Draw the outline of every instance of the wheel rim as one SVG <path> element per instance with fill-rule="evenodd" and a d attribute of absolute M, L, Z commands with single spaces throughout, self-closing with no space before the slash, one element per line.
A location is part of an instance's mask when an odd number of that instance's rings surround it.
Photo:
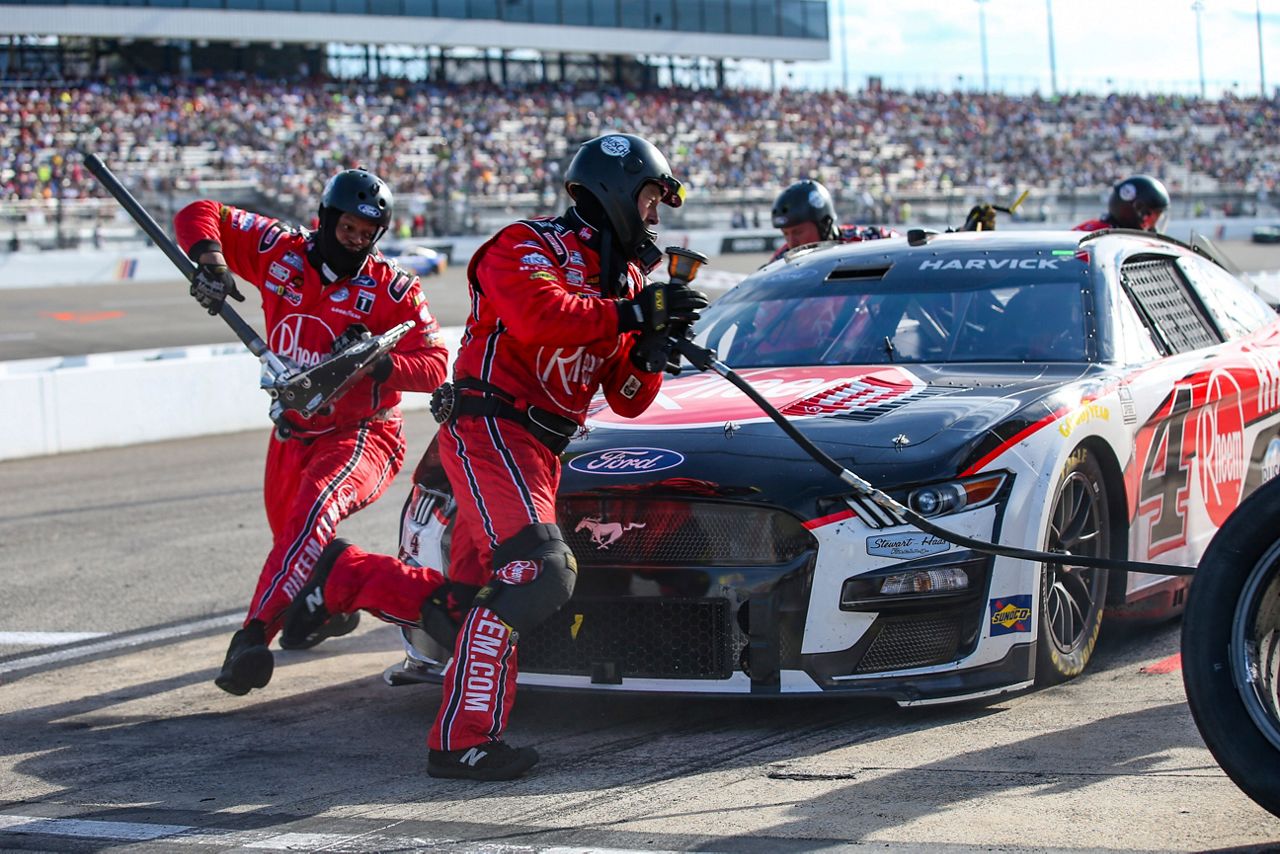
<path fill-rule="evenodd" d="M 1231 644 L 1229 651 L 1233 681 L 1249 715 L 1265 738 L 1280 752 L 1280 541 L 1256 563 L 1247 580 L 1233 615 Z"/>
<path fill-rule="evenodd" d="M 1101 570 L 1063 565 L 1045 565 L 1048 587 L 1044 602 L 1046 622 L 1052 642 L 1062 652 L 1072 652 L 1087 639 L 1092 616 L 1100 605 L 1099 599 L 1102 577 Z M 1064 481 L 1058 495 L 1050 522 L 1047 548 L 1075 555 L 1102 556 L 1108 547 L 1103 504 L 1099 491 L 1084 472 L 1073 471 Z"/>

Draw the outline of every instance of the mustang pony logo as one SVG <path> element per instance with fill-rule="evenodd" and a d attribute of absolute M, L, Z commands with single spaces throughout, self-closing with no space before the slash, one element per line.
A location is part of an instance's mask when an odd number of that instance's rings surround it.
<path fill-rule="evenodd" d="M 613 522 L 609 523 L 603 522 L 602 517 L 585 516 L 581 519 L 575 528 L 575 533 L 581 531 L 585 528 L 591 532 L 591 541 L 601 550 L 607 549 L 626 532 L 635 529 L 641 529 L 645 527 L 645 523 L 627 523 L 624 527 L 623 523 Z"/>

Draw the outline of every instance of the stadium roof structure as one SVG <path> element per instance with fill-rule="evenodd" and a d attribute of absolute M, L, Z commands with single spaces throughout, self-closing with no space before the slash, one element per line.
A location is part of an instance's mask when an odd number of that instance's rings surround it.
<path fill-rule="evenodd" d="M 823 61 L 830 57 L 827 0 L 491 0 L 99 0 L 79 0 L 75 3 L 0 2 L 0 35 L 106 38 L 158 41 L 191 40 L 261 43 L 407 45 L 633 56 L 647 54 L 666 56 L 779 61 Z"/>

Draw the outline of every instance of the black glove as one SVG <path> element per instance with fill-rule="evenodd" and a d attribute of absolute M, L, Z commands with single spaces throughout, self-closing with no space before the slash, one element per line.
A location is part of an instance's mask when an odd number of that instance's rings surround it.
<path fill-rule="evenodd" d="M 239 291 L 233 276 L 224 264 L 203 264 L 199 264 L 191 281 L 190 294 L 212 315 L 218 315 L 225 299 L 229 296 L 238 301 L 243 302 L 245 298 Z"/>
<path fill-rule="evenodd" d="M 620 332 L 634 331 L 647 332 L 665 332 L 670 322 L 680 323 L 687 327 L 699 319 L 701 310 L 707 307 L 709 300 L 707 295 L 684 284 L 664 283 L 654 283 L 645 287 L 634 299 L 617 301 Z"/>
<path fill-rule="evenodd" d="M 974 231 L 993 231 L 996 227 L 996 210 L 991 204 L 979 204 L 972 207 L 961 230 Z"/>
<path fill-rule="evenodd" d="M 657 373 L 667 368 L 672 360 L 672 339 L 663 332 L 643 332 L 634 343 L 629 355 L 632 363 L 639 371 L 650 373 Z"/>
<path fill-rule="evenodd" d="M 372 337 L 372 333 L 363 323 L 350 324 L 341 334 L 336 337 L 331 346 L 331 354 L 336 355 L 357 344 Z M 373 378 L 375 382 L 385 382 L 389 377 L 393 369 L 393 364 L 389 353 L 378 360 L 370 371 L 369 376 Z"/>

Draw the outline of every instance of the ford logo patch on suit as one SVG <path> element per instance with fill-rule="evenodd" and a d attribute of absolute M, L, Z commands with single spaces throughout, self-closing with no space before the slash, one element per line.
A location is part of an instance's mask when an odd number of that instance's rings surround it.
<path fill-rule="evenodd" d="M 569 462 L 570 468 L 583 473 L 607 475 L 620 475 L 655 472 L 675 467 L 684 462 L 684 456 L 676 451 L 651 448 L 614 448 L 580 455 Z"/>

